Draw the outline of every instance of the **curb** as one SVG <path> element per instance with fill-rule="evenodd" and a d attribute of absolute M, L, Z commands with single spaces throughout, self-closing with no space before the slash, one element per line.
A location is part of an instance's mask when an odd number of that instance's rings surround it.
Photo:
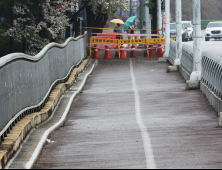
<path fill-rule="evenodd" d="M 70 98 L 66 108 L 60 120 L 55 124 L 45 131 L 43 135 L 34 152 L 32 155 L 32 156 L 27 163 L 25 167 L 25 169 L 32 169 L 34 164 L 36 161 L 46 141 L 46 140 L 51 133 L 58 128 L 63 125 L 69 112 L 71 106 L 73 101 L 78 94 L 81 93 L 82 90 L 85 84 L 88 77 L 92 72 L 95 66 L 95 62 L 87 75 L 85 77 L 80 87 L 79 88 Z"/>
<path fill-rule="evenodd" d="M 38 112 L 33 113 L 26 116 L 17 123 L 15 125 L 10 132 L 4 139 L 4 140 L 0 145 L 0 169 L 3 169 L 19 148 L 21 144 L 25 139 L 28 134 L 31 130 L 32 129 L 44 122 L 51 116 L 60 98 L 65 92 L 67 90 L 72 86 L 76 79 L 79 73 L 83 71 L 84 69 L 88 64 L 90 60 L 91 59 L 86 59 L 82 61 L 82 62 L 79 66 L 79 67 L 74 69 L 71 73 L 67 82 L 63 83 L 61 83 L 55 87 L 52 91 L 49 96 L 49 98 L 44 107 Z"/>

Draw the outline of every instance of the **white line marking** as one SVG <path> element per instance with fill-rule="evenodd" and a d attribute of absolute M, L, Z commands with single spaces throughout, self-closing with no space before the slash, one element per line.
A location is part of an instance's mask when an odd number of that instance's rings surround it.
<path fill-rule="evenodd" d="M 47 130 L 44 133 L 33 154 L 32 155 L 32 156 L 27 163 L 25 167 L 25 169 L 32 169 L 32 168 L 40 153 L 45 142 L 48 137 L 48 136 L 51 132 L 57 128 L 62 125 L 66 118 L 72 103 L 76 95 L 82 90 L 84 85 L 85 85 L 87 78 L 92 72 L 95 66 L 95 63 L 92 67 L 92 69 L 90 71 L 85 77 L 81 85 L 78 90 L 78 91 L 75 92 L 71 97 L 63 114 L 63 115 L 59 121 Z"/>
<path fill-rule="evenodd" d="M 144 124 L 141 116 L 140 103 L 140 97 L 137 89 L 136 84 L 135 78 L 133 70 L 132 60 L 130 58 L 130 70 L 132 82 L 133 92 L 134 90 L 135 101 L 135 105 L 136 117 L 137 123 L 140 129 L 142 136 L 143 144 L 145 152 L 146 159 L 147 169 L 156 169 L 156 166 L 153 153 L 151 142 L 148 132 L 147 132 L 145 124 Z"/>

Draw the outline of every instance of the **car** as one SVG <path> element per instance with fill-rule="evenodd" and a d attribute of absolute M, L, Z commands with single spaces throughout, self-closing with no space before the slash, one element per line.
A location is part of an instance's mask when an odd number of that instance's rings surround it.
<path fill-rule="evenodd" d="M 193 38 L 193 25 L 191 21 L 182 21 L 182 23 L 186 28 L 187 26 L 189 40 L 191 40 L 192 42 Z"/>
<path fill-rule="evenodd" d="M 188 42 L 188 33 L 187 26 L 186 28 L 184 24 L 182 24 L 182 28 L 181 32 L 182 36 L 182 41 L 184 42 Z M 176 38 L 176 23 L 171 23 L 170 26 L 170 37 L 172 38 Z"/>
<path fill-rule="evenodd" d="M 205 26 L 205 41 L 209 41 L 211 39 L 218 39 L 222 38 L 222 22 L 220 21 L 216 21 L 212 22 L 209 22 L 207 26 L 206 28 Z"/>

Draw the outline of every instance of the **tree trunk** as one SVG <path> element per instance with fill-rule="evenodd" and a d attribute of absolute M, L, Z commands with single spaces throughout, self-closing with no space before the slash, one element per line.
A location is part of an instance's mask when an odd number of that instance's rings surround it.
<path fill-rule="evenodd" d="M 65 37 L 66 39 L 70 37 L 70 27 L 69 25 L 66 29 L 66 33 Z"/>
<path fill-rule="evenodd" d="M 74 37 L 75 37 L 79 36 L 80 28 L 79 29 L 80 25 L 80 19 L 77 18 L 75 21 L 74 26 L 75 33 Z"/>
<path fill-rule="evenodd" d="M 88 27 L 91 27 L 104 28 L 105 25 L 107 21 L 108 17 L 108 15 L 106 14 L 101 14 L 101 13 L 96 16 L 95 13 L 94 15 L 91 9 L 91 6 L 87 6 L 86 8 L 87 14 L 87 23 Z M 102 33 L 102 29 L 92 29 L 92 33 Z"/>
<path fill-rule="evenodd" d="M 26 49 L 26 38 L 23 37 L 22 46 L 22 53 L 25 53 Z"/>
<path fill-rule="evenodd" d="M 14 41 L 12 37 L 10 37 L 10 53 L 11 53 L 15 52 L 13 50 Z"/>

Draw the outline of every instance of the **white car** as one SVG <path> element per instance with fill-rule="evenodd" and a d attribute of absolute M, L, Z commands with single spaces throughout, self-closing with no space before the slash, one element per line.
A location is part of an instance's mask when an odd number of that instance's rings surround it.
<path fill-rule="evenodd" d="M 188 31 L 186 27 L 185 28 L 184 24 L 182 24 L 182 28 L 181 32 L 182 36 L 182 42 L 188 42 L 189 37 L 188 36 Z M 176 33 L 177 29 L 176 31 L 177 27 L 176 29 L 176 23 L 170 23 L 170 37 L 172 38 L 176 38 L 177 34 Z"/>
<path fill-rule="evenodd" d="M 188 32 L 188 36 L 189 40 L 193 40 L 193 26 L 191 21 L 182 21 L 182 24 L 187 28 Z"/>
<path fill-rule="evenodd" d="M 205 33 L 206 33 L 205 37 L 205 41 L 209 41 L 211 39 L 218 39 L 222 38 L 222 22 L 220 21 L 216 21 L 214 22 L 209 22 L 206 28 Z"/>

